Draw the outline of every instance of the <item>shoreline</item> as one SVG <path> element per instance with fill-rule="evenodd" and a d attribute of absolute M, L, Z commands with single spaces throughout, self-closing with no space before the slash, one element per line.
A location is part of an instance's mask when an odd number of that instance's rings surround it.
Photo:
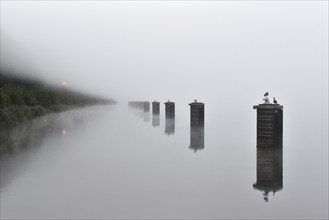
<path fill-rule="evenodd" d="M 114 100 L 79 93 L 71 90 L 66 87 L 56 87 L 44 84 L 36 80 L 22 78 L 17 76 L 0 73 L 0 129 L 9 129 L 19 125 L 22 123 L 47 114 L 52 113 L 61 112 L 77 108 L 95 105 L 114 104 L 118 103 Z"/>

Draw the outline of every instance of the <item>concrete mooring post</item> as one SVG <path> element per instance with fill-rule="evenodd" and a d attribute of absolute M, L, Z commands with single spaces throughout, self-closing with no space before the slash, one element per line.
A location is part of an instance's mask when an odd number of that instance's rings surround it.
<path fill-rule="evenodd" d="M 204 149 L 204 103 L 198 102 L 196 100 L 188 105 L 190 105 L 190 144 L 189 148 L 195 151 L 199 150 Z"/>
<path fill-rule="evenodd" d="M 152 104 L 152 111 L 153 115 L 157 115 L 160 114 L 160 103 L 156 101 L 153 101 Z"/>
<path fill-rule="evenodd" d="M 168 135 L 174 134 L 175 132 L 175 103 L 169 101 L 164 103 L 165 105 L 165 133 Z"/>
<path fill-rule="evenodd" d="M 144 112 L 144 121 L 146 122 L 150 121 L 150 102 L 146 101 L 144 101 L 144 106 L 143 104 Z"/>
<path fill-rule="evenodd" d="M 165 105 L 165 114 L 166 118 L 175 118 L 175 103 L 168 100 L 168 101 L 164 103 Z"/>
<path fill-rule="evenodd" d="M 150 110 L 150 102 L 146 101 L 144 101 L 144 112 L 149 112 Z"/>
<path fill-rule="evenodd" d="M 283 106 L 278 104 L 261 104 L 253 106 L 253 109 L 257 109 L 257 147 L 267 147 L 278 148 L 282 147 L 283 124 Z"/>
<path fill-rule="evenodd" d="M 198 100 L 194 100 L 194 102 L 190 103 L 190 123 L 191 127 L 194 126 L 204 126 L 204 103 L 198 102 L 196 101 Z"/>

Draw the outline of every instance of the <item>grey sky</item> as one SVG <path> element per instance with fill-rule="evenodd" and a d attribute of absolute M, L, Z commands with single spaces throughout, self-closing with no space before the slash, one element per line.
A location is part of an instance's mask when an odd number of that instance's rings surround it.
<path fill-rule="evenodd" d="M 67 81 L 69 86 L 89 93 L 112 97 L 120 100 L 137 99 L 157 99 L 161 101 L 172 99 L 190 100 L 197 98 L 204 100 L 235 100 L 239 98 L 250 100 L 268 91 L 278 97 L 279 101 L 288 101 L 293 98 L 302 101 L 307 96 L 328 100 L 328 2 L 322 1 L 283 2 L 263 1 L 232 2 L 220 1 L 184 1 L 180 2 L 166 1 L 157 2 L 147 1 L 101 1 L 97 2 L 89 1 L 1 1 L 1 68 L 8 66 L 26 74 L 35 75 L 51 83 L 58 84 L 63 80 Z"/>

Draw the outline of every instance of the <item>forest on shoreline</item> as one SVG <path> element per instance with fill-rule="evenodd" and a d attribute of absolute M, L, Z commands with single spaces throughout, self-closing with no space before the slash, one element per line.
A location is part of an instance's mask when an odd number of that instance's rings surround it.
<path fill-rule="evenodd" d="M 0 73 L 0 129 L 5 129 L 14 127 L 21 123 L 46 114 L 54 112 L 58 112 L 68 110 L 73 108 L 94 105 L 113 104 L 117 103 L 112 99 L 106 99 L 83 94 L 70 90 L 65 87 L 56 87 L 47 85 L 39 81 L 6 74 Z"/>

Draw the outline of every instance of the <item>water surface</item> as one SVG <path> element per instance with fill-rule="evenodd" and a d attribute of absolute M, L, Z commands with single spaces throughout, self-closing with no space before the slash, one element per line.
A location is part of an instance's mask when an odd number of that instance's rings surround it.
<path fill-rule="evenodd" d="M 14 131 L 9 145 L 14 147 L 11 153 L 1 157 L 1 219 L 20 218 L 44 219 L 65 218 L 92 219 L 99 218 L 184 218 L 302 218 L 311 219 L 328 217 L 328 144 L 325 133 L 327 128 L 325 120 L 314 124 L 312 131 L 302 126 L 305 123 L 311 123 L 311 119 L 303 122 L 295 119 L 291 109 L 284 110 L 284 130 L 283 151 L 278 153 L 256 151 L 256 112 L 249 106 L 228 111 L 220 108 L 210 108 L 211 104 L 205 106 L 206 117 L 204 130 L 200 131 L 191 130 L 189 122 L 189 108 L 187 103 L 176 103 L 176 117 L 172 122 L 165 121 L 162 102 L 159 117 L 153 118 L 151 114 L 129 108 L 125 105 L 92 107 L 44 116 L 27 123 Z M 272 188 L 254 187 L 262 180 L 257 178 L 265 178 L 272 173 L 279 175 L 276 179 L 279 186 Z M 266 164 L 256 164 L 265 160 Z M 195 133 L 192 137 L 190 132 Z"/>

